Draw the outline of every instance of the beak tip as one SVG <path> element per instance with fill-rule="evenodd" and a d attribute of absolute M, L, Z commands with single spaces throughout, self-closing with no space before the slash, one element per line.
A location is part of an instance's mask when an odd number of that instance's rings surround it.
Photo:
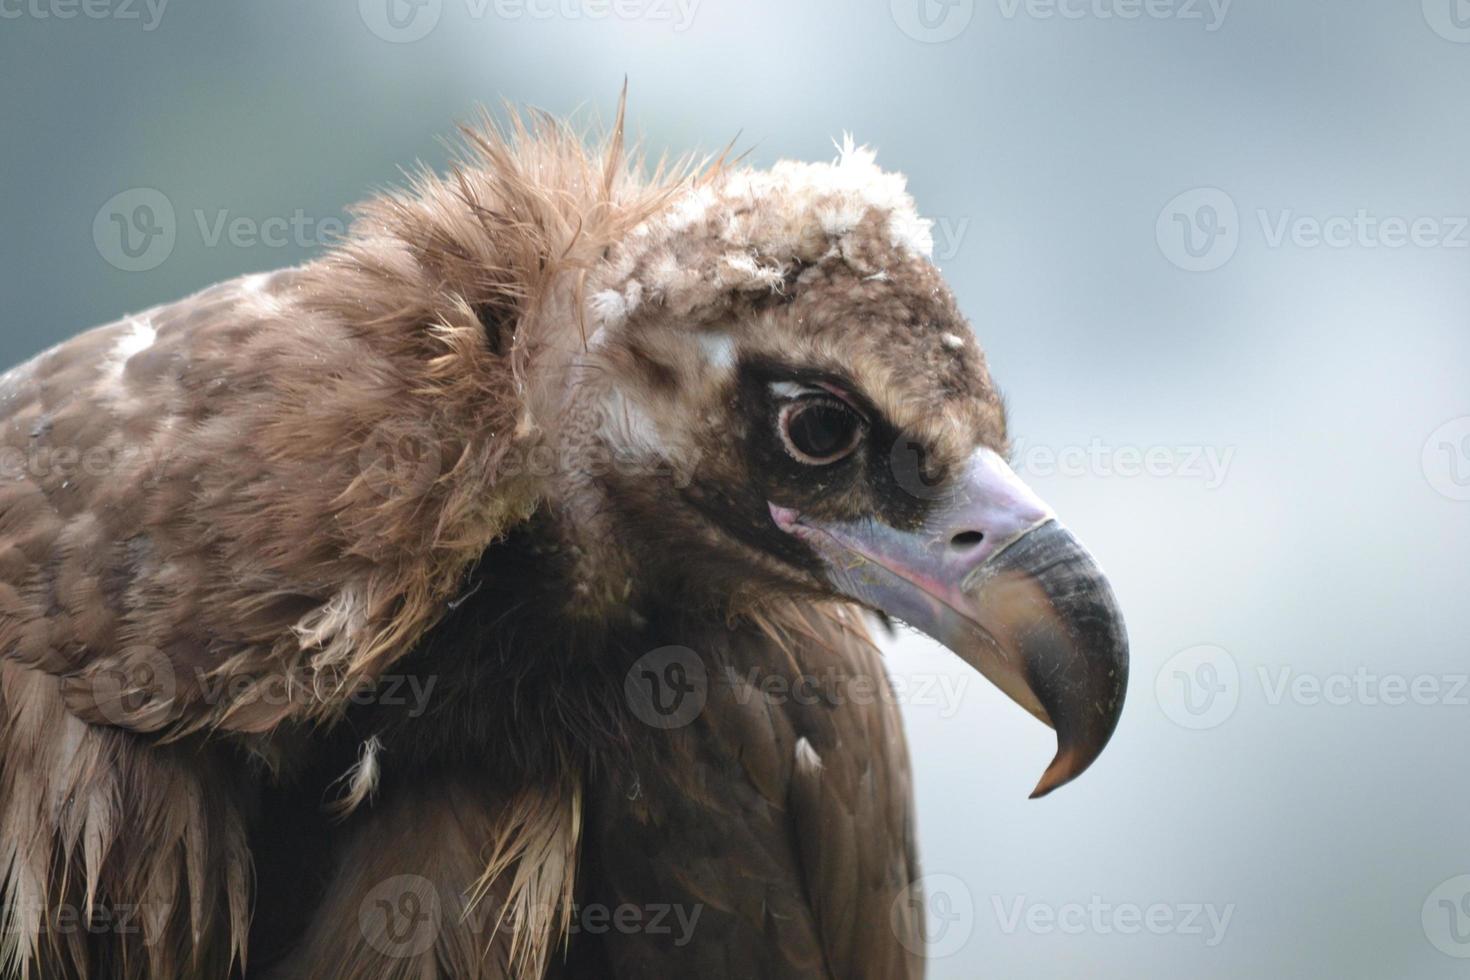
<path fill-rule="evenodd" d="M 1029 799 L 1038 799 L 1071 782 L 1088 770 L 1101 754 L 1113 735 L 1121 708 L 1122 699 L 1121 695 L 1113 702 L 1108 713 L 1111 722 L 1101 729 L 1090 732 L 1091 738 L 1080 741 L 1073 735 L 1063 734 L 1060 738 L 1057 752 L 1030 795 Z"/>
<path fill-rule="evenodd" d="M 1072 752 L 1062 749 L 1054 758 L 1029 796 L 1029 799 L 1039 799 L 1049 794 L 1056 789 L 1069 782 L 1082 771 L 1075 765 Z"/>

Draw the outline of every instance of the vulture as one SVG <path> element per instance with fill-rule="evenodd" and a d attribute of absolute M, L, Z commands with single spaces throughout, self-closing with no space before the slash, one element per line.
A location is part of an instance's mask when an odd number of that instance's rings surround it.
<path fill-rule="evenodd" d="M 927 939 L 908 759 L 892 688 L 864 623 L 897 620 L 935 637 L 1056 733 L 1058 749 L 1035 795 L 1072 780 L 1098 757 L 1118 721 L 1127 680 L 1127 640 L 1115 598 L 1095 559 L 1007 464 L 1006 413 L 977 338 L 931 260 L 931 234 L 899 176 L 846 137 L 832 163 L 781 162 L 762 170 L 728 154 L 652 163 L 623 139 L 623 108 L 602 134 L 534 111 L 472 121 L 447 169 L 418 171 L 361 206 L 343 238 L 302 266 L 243 277 L 81 334 L 0 376 L 0 976 L 22 980 L 646 977 L 884 978 L 921 976 Z"/>

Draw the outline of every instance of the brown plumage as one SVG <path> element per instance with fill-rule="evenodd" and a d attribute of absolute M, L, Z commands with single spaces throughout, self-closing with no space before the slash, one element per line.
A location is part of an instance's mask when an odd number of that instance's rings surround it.
<path fill-rule="evenodd" d="M 916 876 L 906 755 L 880 663 L 847 600 L 924 623 L 924 614 L 889 606 L 808 535 L 855 520 L 912 535 L 955 498 L 922 489 L 950 487 L 1005 446 L 1004 416 L 979 349 L 927 255 L 928 234 L 897 178 L 849 142 L 836 163 L 751 170 L 719 160 L 654 170 L 623 150 L 621 116 L 598 148 L 550 118 L 467 129 L 465 158 L 446 176 L 419 173 L 408 190 L 369 201 L 343 244 L 302 268 L 242 278 L 79 336 L 0 377 L 0 443 L 8 458 L 0 499 L 0 977 L 525 977 L 547 975 L 903 976 L 920 972 L 917 912 L 890 913 Z M 681 728 L 644 725 L 625 682 L 644 654 L 673 644 L 688 648 L 707 672 L 707 705 Z M 1122 699 L 1119 666 L 1067 666 L 1086 692 L 1011 692 L 1063 737 L 1053 785 L 1085 767 L 1112 730 L 1072 726 L 1062 702 L 1087 699 L 1114 721 Z M 694 942 L 576 929 L 578 907 L 632 902 L 700 909 Z M 880 697 L 797 703 L 746 690 L 753 677 L 814 675 L 867 677 Z M 62 920 L 125 912 L 134 928 L 84 929 Z M 917 490 L 891 465 L 901 445 L 918 447 Z M 996 549 L 1051 520 L 1018 495 L 1026 519 Z M 849 437 L 838 460 L 814 465 L 807 450 Z M 925 626 L 968 657 L 969 643 Z M 1089 606 L 1086 629 L 1113 629 Z M 1079 577 L 1069 595 L 1098 591 Z"/>

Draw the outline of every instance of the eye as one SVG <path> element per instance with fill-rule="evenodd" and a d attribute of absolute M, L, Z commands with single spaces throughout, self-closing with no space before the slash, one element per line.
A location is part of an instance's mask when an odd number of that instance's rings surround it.
<path fill-rule="evenodd" d="M 807 465 L 827 465 L 848 456 L 861 440 L 865 427 L 863 419 L 845 404 L 835 399 L 819 396 L 806 398 L 788 403 L 781 408 L 779 416 L 779 430 L 785 448 L 792 457 Z"/>

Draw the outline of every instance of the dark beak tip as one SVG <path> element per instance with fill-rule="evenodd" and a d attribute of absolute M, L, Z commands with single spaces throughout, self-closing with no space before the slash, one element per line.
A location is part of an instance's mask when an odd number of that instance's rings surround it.
<path fill-rule="evenodd" d="M 1038 799 L 1043 797 L 1076 778 L 1090 763 L 1078 766 L 1077 754 L 1069 749 L 1060 749 L 1029 796 L 1029 799 Z"/>
<path fill-rule="evenodd" d="M 1029 797 L 1037 799 L 1072 781 L 1090 768 L 1108 745 L 1120 720 L 1128 688 L 1129 640 L 1117 599 L 1101 568 L 1071 532 L 1054 522 L 1030 532 L 1003 555 L 1022 581 L 1029 581 L 1044 594 L 1049 613 L 1038 620 L 1040 627 L 1026 633 L 1020 647 L 1028 669 L 1027 684 L 1057 732 L 1057 752 Z"/>
<path fill-rule="evenodd" d="M 1120 717 L 1124 695 L 1121 689 L 1106 710 L 1099 708 L 1106 718 L 1103 724 L 1079 741 L 1064 734 L 1059 736 L 1059 746 L 1056 754 L 1028 798 L 1038 799 L 1071 782 L 1090 768 L 1102 754 L 1115 732 Z"/>
<path fill-rule="evenodd" d="M 1059 750 L 1030 794 L 1028 799 L 1038 799 L 1048 795 L 1057 789 L 1073 781 L 1090 767 L 1100 754 L 1100 750 L 1094 753 L 1082 753 L 1073 748 L 1064 748 Z"/>

